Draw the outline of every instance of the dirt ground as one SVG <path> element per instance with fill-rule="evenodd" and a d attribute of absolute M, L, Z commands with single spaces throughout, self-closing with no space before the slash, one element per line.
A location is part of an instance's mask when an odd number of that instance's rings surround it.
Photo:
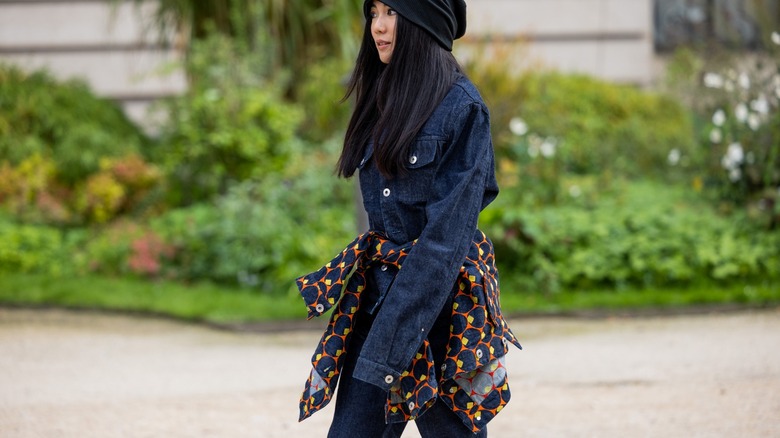
<path fill-rule="evenodd" d="M 313 329 L 286 333 L 235 333 L 157 319 L 56 311 L 0 310 L 0 436 L 6 438 L 57 437 L 259 437 L 266 438 L 325 437 L 333 406 L 298 424 L 297 402 L 308 372 L 308 359 L 320 334 Z M 515 320 L 510 323 L 526 349 L 509 353 L 508 364 L 513 397 L 507 408 L 488 426 L 491 438 L 542 437 L 780 437 L 780 309 L 692 316 L 585 319 L 544 318 Z M 412 425 L 403 437 L 420 437 Z"/>

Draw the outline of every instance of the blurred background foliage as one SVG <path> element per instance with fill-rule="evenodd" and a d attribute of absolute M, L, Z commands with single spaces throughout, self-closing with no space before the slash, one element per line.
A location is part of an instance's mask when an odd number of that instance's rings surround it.
<path fill-rule="evenodd" d="M 45 72 L 25 73 L 14 67 L 0 67 L 0 178 L 0 201 L 6 211 L 21 221 L 71 226 L 104 223 L 122 214 L 138 213 L 149 206 L 155 187 L 162 177 L 157 167 L 147 160 L 152 141 L 130 122 L 116 105 L 96 96 L 81 82 L 58 83 Z"/>
<path fill-rule="evenodd" d="M 192 284 L 212 281 L 224 291 L 246 290 L 273 296 L 295 296 L 294 277 L 318 268 L 356 234 L 353 182 L 336 179 L 334 171 L 350 103 L 339 103 L 361 29 L 360 0 L 243 1 L 161 1 L 155 25 L 178 33 L 187 41 L 185 67 L 191 84 L 186 93 L 161 103 L 158 110 L 164 114 L 153 138 L 131 124 L 113 103 L 97 98 L 81 82 L 58 83 L 42 72 L 27 73 L 0 65 L 0 274 L 42 275 L 54 278 L 78 278 L 90 275 Z M 585 296 L 593 289 L 615 291 L 751 284 L 778 285 L 780 272 L 780 35 L 770 34 L 763 49 L 749 55 L 684 48 L 672 55 L 665 82 L 654 91 L 609 83 L 589 77 L 542 70 L 515 72 L 501 56 L 471 60 L 465 67 L 490 107 L 501 195 L 482 215 L 480 223 L 496 244 L 504 294 L 552 297 L 574 291 Z"/>
<path fill-rule="evenodd" d="M 360 39 L 355 37 L 362 31 L 362 0 L 210 0 L 202 1 L 180 0 L 160 0 L 152 24 L 161 30 L 162 38 L 169 38 L 171 34 L 179 36 L 173 40 L 185 44 L 211 38 L 215 35 L 226 37 L 242 51 L 259 52 L 265 54 L 260 59 L 265 68 L 260 70 L 267 75 L 277 76 L 283 73 L 290 76 L 287 91 L 294 96 L 306 77 L 308 69 L 330 59 L 351 60 L 357 52 Z M 199 76 L 193 72 L 190 79 L 199 81 Z M 139 5 L 144 1 L 136 0 Z"/>

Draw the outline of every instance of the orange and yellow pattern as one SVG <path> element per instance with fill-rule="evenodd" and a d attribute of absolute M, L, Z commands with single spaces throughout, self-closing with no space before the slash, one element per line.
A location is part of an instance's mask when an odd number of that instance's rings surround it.
<path fill-rule="evenodd" d="M 500 311 L 498 279 L 492 243 L 480 232 L 482 239 L 473 241 L 456 283 L 457 288 L 453 302 L 450 338 L 444 363 L 435 365 L 428 341 L 424 341 L 407 369 L 390 389 L 385 411 L 387 423 L 413 420 L 424 413 L 439 397 L 474 432 L 481 430 L 509 402 L 510 396 L 504 359 L 509 343 L 522 348 L 508 326 Z M 372 265 L 387 264 L 400 268 L 413 243 L 406 246 L 395 245 L 379 233 L 369 232 L 358 237 L 330 262 L 318 271 L 295 280 L 308 308 L 309 319 L 336 307 L 312 358 L 313 368 L 306 383 L 300 404 L 300 420 L 307 418 L 327 404 L 333 396 L 348 348 L 355 315 L 359 305 L 359 296 L 366 284 L 366 272 Z M 441 380 L 436 382 L 435 367 L 442 367 Z"/>

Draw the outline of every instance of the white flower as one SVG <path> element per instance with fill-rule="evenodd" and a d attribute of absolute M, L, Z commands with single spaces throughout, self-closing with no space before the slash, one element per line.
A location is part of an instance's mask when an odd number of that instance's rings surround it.
<path fill-rule="evenodd" d="M 713 114 L 712 119 L 712 123 L 718 127 L 722 126 L 726 119 L 725 112 L 721 109 L 719 109 Z"/>
<path fill-rule="evenodd" d="M 528 132 L 528 127 L 526 123 L 521 117 L 515 117 L 510 120 L 509 127 L 510 131 L 514 134 L 518 136 L 522 136 Z"/>
<path fill-rule="evenodd" d="M 744 89 L 749 89 L 750 87 L 750 79 L 748 75 L 743 72 L 739 74 L 738 81 L 739 85 Z"/>
<path fill-rule="evenodd" d="M 741 178 L 741 170 L 738 168 L 734 168 L 729 171 L 729 178 L 732 182 L 736 182 L 740 180 Z"/>
<path fill-rule="evenodd" d="M 551 158 L 555 155 L 556 147 L 555 140 L 550 138 L 546 138 L 540 146 L 540 151 L 543 156 L 547 158 Z"/>
<path fill-rule="evenodd" d="M 738 165 L 742 163 L 744 159 L 744 150 L 739 142 L 730 144 L 727 150 L 726 156 L 729 160 L 729 161 L 735 165 Z"/>
<path fill-rule="evenodd" d="M 728 148 L 726 154 L 722 158 L 721 163 L 723 167 L 733 173 L 735 170 L 739 170 L 739 167 L 742 163 L 744 159 L 744 152 L 740 143 L 732 143 Z"/>
<path fill-rule="evenodd" d="M 681 153 L 678 149 L 674 148 L 669 152 L 668 157 L 668 161 L 670 165 L 677 165 L 679 162 L 681 157 Z"/>
<path fill-rule="evenodd" d="M 755 111 L 763 115 L 767 115 L 769 111 L 769 103 L 765 96 L 762 94 L 756 99 L 751 102 L 750 107 Z"/>
<path fill-rule="evenodd" d="M 709 88 L 721 88 L 723 85 L 723 80 L 721 76 L 716 73 L 706 73 L 703 78 L 704 85 Z"/>
<path fill-rule="evenodd" d="M 776 32 L 772 32 L 771 37 L 772 42 L 777 45 L 780 45 L 780 33 Z"/>
<path fill-rule="evenodd" d="M 582 192 L 579 186 L 575 185 L 573 185 L 569 187 L 569 192 L 570 196 L 576 198 L 580 196 L 581 196 Z"/>
<path fill-rule="evenodd" d="M 735 108 L 735 117 L 736 117 L 738 121 L 743 123 L 747 120 L 748 114 L 748 110 L 747 106 L 743 103 L 739 103 Z"/>
<path fill-rule="evenodd" d="M 748 126 L 749 126 L 751 130 L 756 131 L 760 126 L 760 120 L 758 114 L 754 113 L 750 113 L 747 120 Z"/>
<path fill-rule="evenodd" d="M 731 157 L 734 162 L 741 163 L 744 158 L 744 151 L 741 144 L 736 142 L 729 145 L 727 152 L 728 156 Z"/>
<path fill-rule="evenodd" d="M 716 128 L 715 128 L 710 131 L 710 135 L 709 137 L 711 142 L 716 144 L 721 142 L 722 140 L 722 134 L 720 129 Z"/>

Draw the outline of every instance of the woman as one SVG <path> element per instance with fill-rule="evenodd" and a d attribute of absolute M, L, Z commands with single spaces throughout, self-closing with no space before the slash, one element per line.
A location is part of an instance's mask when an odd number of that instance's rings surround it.
<path fill-rule="evenodd" d="M 301 401 L 301 421 L 327 404 L 340 379 L 339 394 L 329 437 L 399 437 L 407 421 L 414 419 L 423 437 L 485 437 L 487 424 L 510 399 L 503 359 L 510 343 L 520 346 L 499 311 L 497 278 L 491 242 L 477 229 L 478 214 L 498 195 L 487 107 L 451 53 L 453 41 L 466 33 L 466 6 L 464 0 L 365 0 L 364 11 L 367 20 L 363 40 L 346 96 L 356 95 L 356 106 L 347 130 L 337 172 L 344 178 L 358 172 L 370 229 L 322 269 L 296 280 L 312 317 L 336 308 L 313 358 L 313 368 Z"/>

